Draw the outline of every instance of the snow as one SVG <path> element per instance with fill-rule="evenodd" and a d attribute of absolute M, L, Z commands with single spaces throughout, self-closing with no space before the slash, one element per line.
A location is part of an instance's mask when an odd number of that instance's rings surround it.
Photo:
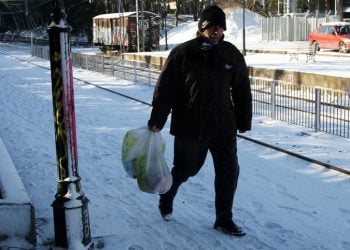
<path fill-rule="evenodd" d="M 225 40 L 231 41 L 238 46 L 240 46 L 242 41 L 243 24 L 242 13 L 242 9 L 236 8 L 238 9 L 225 11 L 226 15 L 227 30 L 225 32 Z M 176 27 L 168 31 L 167 37 L 167 41 L 171 48 L 177 44 L 184 42 L 192 38 L 195 38 L 198 27 L 198 22 L 193 22 L 188 24 L 187 24 Z M 246 34 L 250 36 L 246 38 L 249 44 L 253 44 L 261 40 L 261 30 L 259 17 L 256 13 L 246 10 L 245 15 L 245 26 Z M 160 42 L 161 45 L 165 44 L 165 36 Z"/>
<path fill-rule="evenodd" d="M 241 170 L 233 211 L 235 221 L 248 232 L 244 238 L 229 237 L 211 228 L 215 219 L 212 159 L 209 155 L 201 171 L 181 187 L 174 203 L 174 221 L 166 222 L 159 216 L 157 205 L 159 196 L 141 192 L 138 188 L 135 180 L 128 177 L 121 164 L 121 146 L 124 135 L 128 130 L 145 125 L 150 115 L 150 107 L 75 80 L 75 105 L 80 174 L 82 188 L 89 200 L 89 207 L 91 234 L 96 247 L 109 250 L 122 249 L 300 249 L 350 249 L 350 210 L 349 205 L 350 177 L 345 175 L 258 145 L 243 139 L 238 139 L 238 153 Z M 0 135 L 32 200 L 35 210 L 38 239 L 38 249 L 46 249 L 53 244 L 54 234 L 52 204 L 56 190 L 57 173 L 53 121 L 50 71 L 32 64 L 49 67 L 49 62 L 30 56 L 26 51 L 0 46 Z M 253 130 L 245 135 L 342 167 L 350 169 L 349 150 L 349 140 L 272 120 L 264 117 L 254 117 Z M 73 76 L 150 102 L 154 88 L 80 69 L 74 69 Z M 167 146 L 165 154 L 169 167 L 171 166 L 173 137 L 169 135 L 169 122 L 162 132 Z M 22 247 L 12 240 L 8 242 L 0 240 L 0 246 Z M 262 63 L 263 59 L 248 59 L 249 63 Z M 344 62 L 337 65 L 349 69 L 349 62 Z M 239 21 L 227 27 L 241 27 Z M 289 65 L 281 59 L 274 64 Z M 79 247 L 79 243 L 73 241 L 72 249 Z M 326 74 L 329 70 L 317 63 Z M 240 20 L 232 14 L 232 20 Z M 250 32 L 257 34 L 251 27 Z"/>

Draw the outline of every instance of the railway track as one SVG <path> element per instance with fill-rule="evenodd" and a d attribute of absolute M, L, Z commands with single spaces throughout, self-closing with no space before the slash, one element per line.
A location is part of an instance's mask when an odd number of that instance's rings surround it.
<path fill-rule="evenodd" d="M 237 137 L 260 145 L 269 148 L 286 154 L 305 161 L 316 164 L 325 168 L 330 169 L 350 176 L 350 170 L 345 169 L 334 165 L 317 160 L 310 157 L 281 148 L 271 144 L 266 143 L 262 141 L 244 135 L 238 134 Z M 115 90 L 104 87 L 94 83 L 78 77 L 73 77 L 74 79 L 87 85 L 93 86 L 103 91 L 106 91 L 111 93 L 131 100 L 148 106 L 152 106 L 151 103 L 142 100 L 128 95 Z M 14 56 L 4 52 L 0 52 L 2 54 L 14 57 L 18 60 L 37 66 L 46 70 L 50 70 L 50 68 L 45 66 L 39 65 L 29 60 Z M 147 73 L 147 70 L 141 68 L 141 72 Z M 125 66 L 127 70 L 130 67 Z"/>

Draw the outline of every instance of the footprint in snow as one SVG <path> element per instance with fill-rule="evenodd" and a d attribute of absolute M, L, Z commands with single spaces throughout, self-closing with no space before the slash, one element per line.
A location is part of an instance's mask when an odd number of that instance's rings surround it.
<path fill-rule="evenodd" d="M 128 250 L 143 250 L 145 249 L 141 246 L 137 245 L 132 245 L 128 247 Z"/>
<path fill-rule="evenodd" d="M 264 211 L 263 206 L 260 202 L 256 201 L 252 201 L 252 205 L 255 211 L 255 212 L 260 213 L 262 213 Z"/>
<path fill-rule="evenodd" d="M 277 184 L 276 187 L 277 187 L 277 191 L 287 197 L 291 199 L 296 200 L 297 200 L 298 202 L 299 198 L 289 193 L 286 187 L 279 184 Z"/>
<path fill-rule="evenodd" d="M 338 209 L 338 211 L 342 213 L 345 217 L 350 215 L 350 210 L 342 208 Z M 344 222 L 345 226 L 348 228 L 350 228 L 350 219 L 346 219 Z"/>
<path fill-rule="evenodd" d="M 350 249 L 350 242 L 344 241 L 340 243 L 342 244 L 341 245 L 342 249 L 346 250 L 344 249 Z"/>

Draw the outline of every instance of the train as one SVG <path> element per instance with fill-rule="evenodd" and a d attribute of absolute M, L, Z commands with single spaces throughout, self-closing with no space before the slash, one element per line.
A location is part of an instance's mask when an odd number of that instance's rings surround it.
<path fill-rule="evenodd" d="M 151 51 L 159 50 L 160 31 L 161 21 L 161 17 L 155 13 L 147 11 L 135 11 L 133 12 L 111 13 L 103 14 L 93 17 L 93 44 L 100 47 L 101 51 L 105 52 L 110 51 L 128 52 Z"/>

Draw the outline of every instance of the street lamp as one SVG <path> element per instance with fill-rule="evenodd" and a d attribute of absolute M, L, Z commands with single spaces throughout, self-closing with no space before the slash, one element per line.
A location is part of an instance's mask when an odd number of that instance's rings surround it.
<path fill-rule="evenodd" d="M 49 40 L 52 89 L 53 107 L 56 150 L 57 168 L 58 179 L 57 182 L 57 190 L 54 201 L 52 205 L 53 209 L 55 237 L 55 245 L 59 247 L 72 249 L 81 243 L 81 248 L 88 249 L 92 247 L 89 221 L 88 206 L 88 200 L 85 196 L 81 188 L 80 179 L 78 172 L 78 163 L 74 101 L 72 66 L 72 61 L 69 42 L 71 28 L 66 21 L 66 16 L 62 0 L 53 0 L 54 6 L 52 17 L 52 22 L 48 28 Z"/>

